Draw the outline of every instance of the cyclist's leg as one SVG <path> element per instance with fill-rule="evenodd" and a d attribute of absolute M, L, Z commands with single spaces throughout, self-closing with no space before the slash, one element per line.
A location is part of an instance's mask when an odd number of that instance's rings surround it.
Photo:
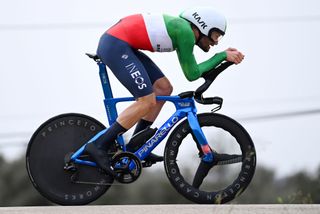
<path fill-rule="evenodd" d="M 107 131 L 90 145 L 87 146 L 86 151 L 96 160 L 97 164 L 109 174 L 111 174 L 110 169 L 110 165 L 106 156 L 102 151 L 105 151 L 105 147 L 115 140 L 118 136 L 122 134 L 134 125 L 139 120 L 148 113 L 151 108 L 156 104 L 155 95 L 154 96 L 152 85 L 143 65 L 133 50 L 127 43 L 105 33 L 100 40 L 97 53 L 101 59 L 111 70 L 117 78 L 133 95 L 138 100 L 131 105 L 120 114 L 115 123 L 111 125 Z"/>
<path fill-rule="evenodd" d="M 169 81 L 166 77 L 163 77 L 159 79 L 153 84 L 153 89 L 156 96 L 167 96 L 171 95 L 173 89 Z M 153 121 L 156 119 L 160 112 L 165 102 L 166 101 L 157 101 L 157 102 L 156 106 L 142 119 L 149 121 Z"/>
<path fill-rule="evenodd" d="M 143 97 L 138 98 L 137 102 L 134 103 L 122 112 L 117 119 L 118 122 L 126 127 L 130 127 L 130 128 L 139 121 L 138 126 L 140 125 L 140 128 L 142 128 L 142 123 L 141 125 L 142 117 L 146 115 L 154 109 L 157 105 L 155 96 L 155 92 L 151 94 Z M 145 159 L 146 162 L 149 162 L 154 163 L 163 161 L 164 157 L 151 153 Z M 133 145 L 129 143 L 127 146 L 129 148 Z M 141 130 L 143 130 L 149 127 L 147 125 L 146 127 Z M 152 123 L 153 122 L 150 122 L 150 127 Z M 133 152 L 135 151 L 130 151 Z"/>
<path fill-rule="evenodd" d="M 132 104 L 127 108 L 118 116 L 117 121 L 121 124 L 127 129 L 129 129 L 134 126 L 137 122 L 149 112 L 156 106 L 156 101 L 155 94 L 153 93 L 149 95 L 148 95 L 138 98 L 138 100 Z"/>
<path fill-rule="evenodd" d="M 143 64 L 148 73 L 148 75 L 150 79 L 153 86 L 153 89 L 155 96 L 166 96 L 171 94 L 172 92 L 172 87 L 169 81 L 164 75 L 158 66 L 146 55 L 140 51 L 135 50 L 136 54 L 136 55 L 140 60 Z M 138 122 L 134 131 L 133 135 L 137 134 L 137 133 L 150 127 L 160 112 L 164 102 L 158 101 L 157 101 L 155 106 L 151 109 L 151 111 L 141 119 Z M 150 153 L 150 154 L 145 160 L 145 161 L 153 163 L 163 161 L 163 157 Z M 130 145 L 128 145 L 128 148 L 130 148 Z"/>
<path fill-rule="evenodd" d="M 137 56 L 143 64 L 146 69 L 148 73 L 148 75 L 153 86 L 153 90 L 155 94 L 155 96 L 167 96 L 171 95 L 173 89 L 172 86 L 169 81 L 164 75 L 158 66 L 146 55 L 140 51 L 135 51 Z M 165 102 L 163 101 L 157 101 L 156 105 L 152 109 L 150 112 L 139 121 L 135 130 L 134 133 L 135 134 L 140 131 L 152 125 L 152 124 L 160 112 L 162 107 Z"/>
<path fill-rule="evenodd" d="M 130 45 L 125 42 L 107 34 L 102 37 L 98 49 L 98 54 L 104 63 L 110 68 L 113 73 L 121 83 L 121 84 L 127 88 L 132 95 L 136 98 L 136 102 L 131 105 L 120 114 L 117 119 L 117 122 L 121 124 L 124 128 L 129 129 L 140 119 L 144 116 L 153 108 L 156 103 L 155 95 L 153 91 L 152 83 L 150 79 L 142 61 L 137 55 L 138 51 L 132 49 Z"/>
<path fill-rule="evenodd" d="M 116 122 L 110 126 L 108 130 L 94 142 L 86 146 L 86 150 L 93 158 L 100 168 L 102 168 L 106 173 L 110 175 L 114 175 L 113 171 L 110 167 L 109 159 L 106 151 L 111 142 L 113 142 L 117 137 L 125 132 L 135 124 L 154 106 L 156 102 L 154 93 L 150 94 L 140 98 L 135 102 L 123 111 L 118 117 Z M 163 158 L 153 155 L 152 157 L 154 161 L 163 161 Z"/>

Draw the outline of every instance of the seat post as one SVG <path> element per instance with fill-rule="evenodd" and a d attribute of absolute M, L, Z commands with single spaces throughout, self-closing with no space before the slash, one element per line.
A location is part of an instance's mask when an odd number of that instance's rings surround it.
<path fill-rule="evenodd" d="M 99 61 L 101 62 L 97 62 L 97 63 L 99 67 L 99 73 L 102 86 L 105 98 L 105 99 L 112 98 L 113 98 L 113 95 L 112 90 L 110 84 L 109 78 L 107 73 L 106 66 L 103 62 Z"/>
<path fill-rule="evenodd" d="M 113 99 L 113 95 L 108 75 L 106 66 L 97 55 L 92 55 L 94 60 L 96 61 L 98 66 L 99 66 L 99 74 L 104 94 L 105 97 L 104 102 L 105 107 L 109 124 L 110 127 L 116 120 L 118 116 L 118 114 L 116 106 L 116 102 L 114 98 Z M 126 151 L 125 144 L 123 136 L 117 136 L 117 141 L 122 148 L 123 146 L 123 150 Z M 91 59 L 90 54 L 89 55 L 87 54 Z"/>
<path fill-rule="evenodd" d="M 102 86 L 105 98 L 104 101 L 106 111 L 108 119 L 109 125 L 113 124 L 116 120 L 118 116 L 118 113 L 116 107 L 116 103 L 113 98 L 113 95 L 109 79 L 106 66 L 104 63 L 99 60 L 97 63 L 99 67 L 99 73 Z"/>

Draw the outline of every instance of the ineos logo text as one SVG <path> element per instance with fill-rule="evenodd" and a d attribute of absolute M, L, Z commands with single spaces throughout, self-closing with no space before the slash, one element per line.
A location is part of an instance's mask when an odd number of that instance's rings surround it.
<path fill-rule="evenodd" d="M 146 87 L 147 87 L 147 85 L 144 81 L 144 79 L 141 75 L 141 73 L 138 69 L 134 63 L 132 63 L 125 66 L 125 67 L 127 71 L 129 71 L 131 78 L 134 79 L 135 84 L 139 85 L 138 86 L 138 89 L 141 90 Z"/>

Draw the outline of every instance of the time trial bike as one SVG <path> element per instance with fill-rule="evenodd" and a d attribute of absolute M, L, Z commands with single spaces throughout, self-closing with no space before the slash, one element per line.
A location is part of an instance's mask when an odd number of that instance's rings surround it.
<path fill-rule="evenodd" d="M 248 133 L 239 123 L 227 116 L 216 113 L 222 106 L 223 100 L 219 97 L 204 97 L 203 93 L 207 90 L 218 75 L 233 63 L 225 62 L 201 76 L 206 80 L 197 90 L 184 92 L 174 96 L 158 96 L 156 100 L 172 102 L 176 110 L 159 129 L 155 128 L 149 128 L 142 131 L 133 136 L 127 144 L 121 135 L 113 142 L 109 142 L 110 146 L 107 153 L 116 176 L 111 176 L 104 173 L 84 150 L 85 145 L 95 140 L 107 130 L 105 126 L 94 118 L 83 114 L 75 113 L 62 114 L 45 121 L 33 134 L 28 145 L 26 155 L 26 164 L 29 177 L 35 188 L 45 197 L 52 202 L 63 205 L 83 205 L 94 201 L 102 195 L 116 182 L 123 184 L 128 184 L 136 181 L 139 177 L 143 168 L 152 166 L 155 162 L 148 160 L 148 156 L 166 137 L 171 132 L 164 149 L 164 165 L 166 174 L 173 187 L 183 196 L 193 202 L 204 204 L 219 204 L 229 202 L 242 193 L 248 186 L 254 175 L 256 163 L 256 151 L 252 140 Z M 106 66 L 97 55 L 86 54 L 98 64 L 100 78 L 105 98 L 104 102 L 109 124 L 114 123 L 118 115 L 116 105 L 120 102 L 134 101 L 133 97 L 114 98 L 111 88 Z M 211 112 L 197 114 L 196 104 L 215 105 Z"/>

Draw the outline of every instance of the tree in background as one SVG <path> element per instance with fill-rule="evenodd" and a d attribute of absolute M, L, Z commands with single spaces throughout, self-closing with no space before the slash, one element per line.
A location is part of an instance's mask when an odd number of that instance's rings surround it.
<path fill-rule="evenodd" d="M 50 203 L 45 199 L 35 190 L 30 181 L 27 174 L 25 164 L 25 159 L 21 158 L 18 160 L 11 163 L 6 162 L 0 155 L 0 190 L 1 188 L 0 197 L 0 206 L 14 206 L 35 205 L 33 206 L 42 205 L 49 205 Z"/>
<path fill-rule="evenodd" d="M 261 166 L 257 168 L 254 178 L 245 192 L 231 203 L 242 204 L 294 203 L 296 204 L 307 203 L 320 203 L 320 166 L 317 173 L 311 175 L 305 172 L 300 172 L 284 178 L 276 179 L 274 170 Z M 113 185 L 108 192 L 92 204 L 181 204 L 192 203 L 177 193 L 168 180 L 163 169 L 155 169 L 145 168 L 140 178 L 134 183 L 127 185 Z M 24 157 L 14 162 L 6 162 L 0 155 L 0 206 L 25 206 L 29 205 L 36 206 L 40 205 L 42 206 L 51 205 L 53 204 L 41 196 L 35 189 L 29 180 L 26 170 Z"/>

